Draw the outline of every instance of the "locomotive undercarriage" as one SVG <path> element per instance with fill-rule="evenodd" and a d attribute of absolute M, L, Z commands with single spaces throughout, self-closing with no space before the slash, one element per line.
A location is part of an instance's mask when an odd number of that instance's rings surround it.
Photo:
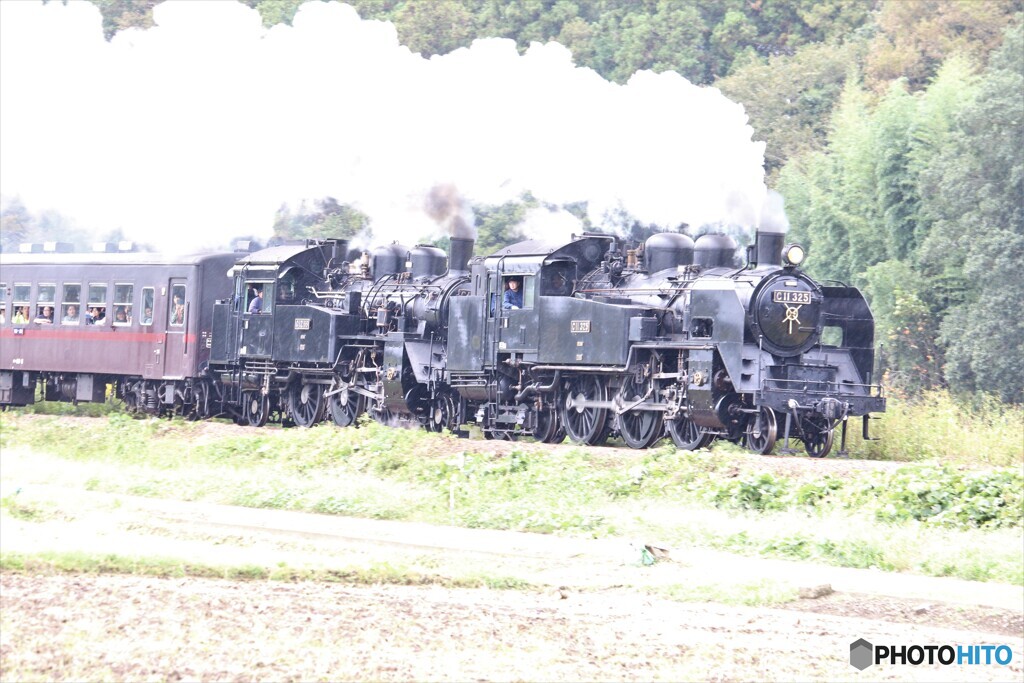
<path fill-rule="evenodd" d="M 516 402 L 482 406 L 476 421 L 497 426 L 493 431 L 532 434 L 539 440 L 561 439 L 561 431 L 577 442 L 597 446 L 616 434 L 631 448 L 647 448 L 666 436 L 684 451 L 707 447 L 716 437 L 736 442 L 757 453 L 770 454 L 781 439 L 784 443 L 783 454 L 793 453 L 790 440 L 801 440 L 811 457 L 825 457 L 832 448 L 836 429 L 842 427 L 842 455 L 845 451 L 847 416 L 864 412 L 874 398 L 843 400 L 841 391 L 803 390 L 803 403 L 789 398 L 780 404 L 776 392 L 737 392 L 717 355 L 710 364 L 691 363 L 690 350 L 639 352 L 629 369 L 538 366 L 527 370 L 532 379 L 514 387 L 521 390 Z M 864 436 L 868 438 L 866 416 Z"/>

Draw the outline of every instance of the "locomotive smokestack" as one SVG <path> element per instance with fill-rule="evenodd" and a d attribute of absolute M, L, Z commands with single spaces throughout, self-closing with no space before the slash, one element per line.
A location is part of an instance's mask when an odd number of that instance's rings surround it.
<path fill-rule="evenodd" d="M 771 266 L 781 266 L 781 253 L 784 246 L 785 237 L 785 233 L 769 232 L 759 230 L 756 234 L 756 263 L 758 267 Z"/>
<path fill-rule="evenodd" d="M 464 237 L 451 237 L 451 243 L 449 261 L 449 273 L 457 274 L 468 272 L 468 264 L 469 260 L 472 256 L 475 242 L 473 239 Z"/>
<path fill-rule="evenodd" d="M 765 199 L 757 229 L 755 241 L 756 247 L 752 264 L 760 267 L 781 265 L 781 254 L 785 241 L 785 234 L 789 228 L 789 221 L 785 211 L 785 203 L 782 195 L 773 190 L 769 190 Z"/>

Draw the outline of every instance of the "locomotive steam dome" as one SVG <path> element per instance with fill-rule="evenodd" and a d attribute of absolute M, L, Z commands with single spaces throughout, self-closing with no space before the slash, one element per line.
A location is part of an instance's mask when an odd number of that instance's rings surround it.
<path fill-rule="evenodd" d="M 650 237 L 644 244 L 644 257 L 648 273 L 654 273 L 669 269 L 674 269 L 681 265 L 689 265 L 693 263 L 694 243 L 690 237 L 677 233 L 659 233 Z"/>
<path fill-rule="evenodd" d="M 442 249 L 428 245 L 418 245 L 410 251 L 411 270 L 414 278 L 437 276 L 443 275 L 447 269 L 447 255 Z"/>
<path fill-rule="evenodd" d="M 751 299 L 750 310 L 751 323 L 755 337 L 763 335 L 764 349 L 782 355 L 795 355 L 804 352 L 817 342 L 821 312 L 822 295 L 815 284 L 802 276 L 791 274 L 781 274 L 762 280 Z"/>
<path fill-rule="evenodd" d="M 710 233 L 699 237 L 696 241 L 694 251 L 694 263 L 704 268 L 727 267 L 732 266 L 737 244 L 731 237 L 718 233 Z"/>
<path fill-rule="evenodd" d="M 405 260 L 410 250 L 396 242 L 389 245 L 376 247 L 371 254 L 371 270 L 374 278 L 405 272 Z"/>

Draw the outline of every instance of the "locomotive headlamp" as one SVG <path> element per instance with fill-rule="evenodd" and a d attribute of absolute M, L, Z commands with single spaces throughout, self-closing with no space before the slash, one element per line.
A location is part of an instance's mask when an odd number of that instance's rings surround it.
<path fill-rule="evenodd" d="M 795 244 L 789 244 L 784 247 L 782 254 L 785 265 L 792 266 L 798 266 L 804 261 L 806 254 L 802 246 Z"/>

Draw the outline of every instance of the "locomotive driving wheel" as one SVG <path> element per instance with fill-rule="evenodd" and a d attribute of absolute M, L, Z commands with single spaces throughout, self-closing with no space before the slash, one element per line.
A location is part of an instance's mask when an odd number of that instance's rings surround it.
<path fill-rule="evenodd" d="M 586 407 L 581 404 L 585 401 L 607 401 L 607 390 L 604 382 L 599 376 L 583 375 L 571 381 L 566 392 L 561 410 L 562 423 L 569 437 L 577 443 L 596 445 L 606 434 L 607 408 Z"/>
<path fill-rule="evenodd" d="M 431 403 L 430 414 L 426 426 L 428 431 L 441 432 L 446 429 L 450 431 L 455 431 L 459 425 L 458 397 L 448 390 L 440 389 Z"/>
<path fill-rule="evenodd" d="M 763 406 L 759 408 L 759 413 L 748 422 L 745 434 L 745 444 L 748 449 L 762 455 L 770 454 L 775 445 L 777 437 L 777 422 L 773 409 Z"/>
<path fill-rule="evenodd" d="M 303 427 L 310 427 L 317 423 L 322 416 L 324 406 L 322 385 L 304 382 L 296 382 L 290 389 L 288 395 L 288 402 L 289 412 L 296 425 Z"/>
<path fill-rule="evenodd" d="M 349 383 L 339 382 L 333 393 L 328 399 L 328 408 L 331 418 L 338 427 L 347 427 L 355 423 L 359 415 L 365 412 L 366 400 L 364 396 L 355 392 Z"/>
<path fill-rule="evenodd" d="M 533 435 L 536 440 L 543 443 L 559 443 L 564 440 L 566 433 L 559 421 L 557 410 L 553 407 L 546 406 L 537 411 L 536 416 L 536 427 Z"/>
<path fill-rule="evenodd" d="M 243 407 L 246 420 L 249 425 L 255 427 L 263 427 L 267 422 L 270 414 L 269 403 L 269 398 L 258 391 L 248 391 L 243 394 Z"/>
<path fill-rule="evenodd" d="M 803 439 L 806 450 L 811 457 L 818 458 L 823 458 L 828 455 L 833 445 L 834 429 L 830 424 L 820 425 L 809 420 L 805 420 L 803 431 Z"/>
<path fill-rule="evenodd" d="M 661 437 L 664 423 L 663 416 L 661 412 L 640 409 L 636 408 L 619 414 L 618 419 L 619 432 L 624 442 L 632 448 L 639 449 L 647 448 Z M 643 381 L 631 374 L 626 379 L 619 393 L 619 399 L 623 406 L 629 406 L 644 400 L 647 392 Z"/>
<path fill-rule="evenodd" d="M 709 433 L 686 416 L 681 414 L 676 418 L 667 422 L 668 432 L 677 448 L 690 451 L 705 448 L 715 439 L 714 435 Z"/>

